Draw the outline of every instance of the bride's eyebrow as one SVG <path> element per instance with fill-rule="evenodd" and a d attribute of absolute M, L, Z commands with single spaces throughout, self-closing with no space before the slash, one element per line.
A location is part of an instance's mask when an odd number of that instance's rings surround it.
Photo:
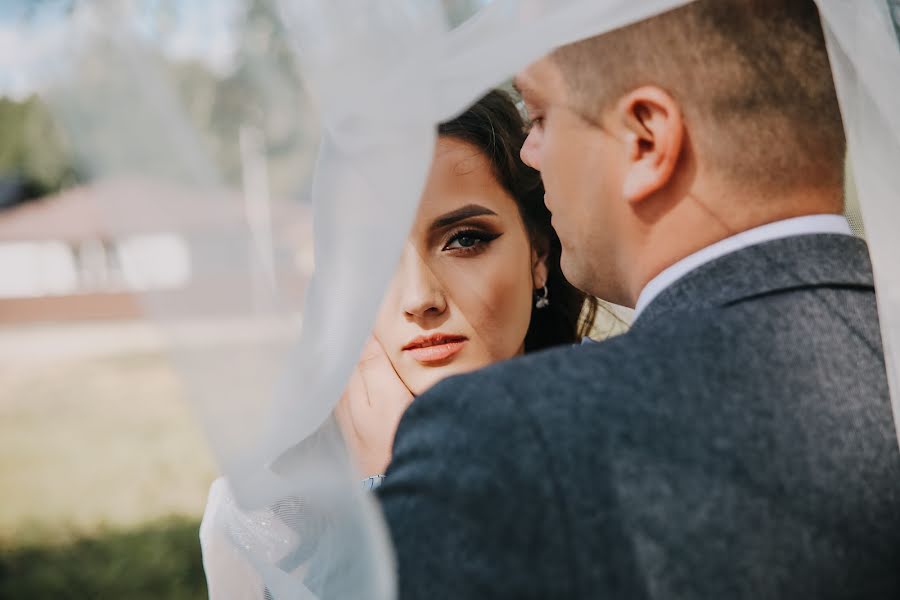
<path fill-rule="evenodd" d="M 431 229 L 433 230 L 446 228 L 456 223 L 473 217 L 482 216 L 499 216 L 495 212 L 486 207 L 476 204 L 469 204 L 447 213 L 435 219 L 431 224 Z"/>

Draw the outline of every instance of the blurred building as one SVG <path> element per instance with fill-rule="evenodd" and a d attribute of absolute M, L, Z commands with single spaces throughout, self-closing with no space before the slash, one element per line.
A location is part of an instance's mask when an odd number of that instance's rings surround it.
<path fill-rule="evenodd" d="M 215 311 L 228 311 L 229 305 L 218 292 L 227 295 L 256 284 L 248 280 L 246 287 L 234 279 L 251 277 L 253 269 L 245 240 L 248 236 L 248 216 L 246 204 L 237 193 L 172 187 L 151 181 L 122 179 L 106 181 L 66 190 L 56 195 L 16 205 L 0 211 L 0 323 L 136 318 L 142 314 L 142 303 L 149 298 L 165 301 L 167 297 L 217 298 Z M 268 216 L 266 238 L 273 261 L 281 269 L 311 271 L 311 240 L 308 207 L 284 204 Z M 187 295 L 183 291 L 199 286 L 204 293 Z M 309 277 L 309 273 L 283 278 L 290 281 Z M 241 298 L 235 298 L 233 309 L 240 313 Z M 215 268 L 216 256 L 221 256 L 222 268 Z M 302 295 L 301 288 L 289 292 Z"/>

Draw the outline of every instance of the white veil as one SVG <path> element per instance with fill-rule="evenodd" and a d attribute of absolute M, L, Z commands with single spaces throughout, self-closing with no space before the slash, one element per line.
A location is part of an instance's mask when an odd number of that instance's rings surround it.
<path fill-rule="evenodd" d="M 45 98 L 66 131 L 80 162 L 98 185 L 114 182 L 119 193 L 106 195 L 101 208 L 112 237 L 158 222 L 181 239 L 190 259 L 190 281 L 177 289 L 133 283 L 160 264 L 136 256 L 124 267 L 146 313 L 168 331 L 174 358 L 230 488 L 221 482 L 212 494 L 224 498 L 204 527 L 222 550 L 210 576 L 215 597 L 333 598 L 391 598 L 394 594 L 390 542 L 377 510 L 351 470 L 331 412 L 356 361 L 412 220 L 432 153 L 435 127 L 533 60 L 557 46 L 623 26 L 684 4 L 690 0 L 447 0 L 282 0 L 274 2 L 228 0 L 203 27 L 234 33 L 238 22 L 256 22 L 239 44 L 245 56 L 231 60 L 231 74 L 247 75 L 231 100 L 205 96 L 196 79 L 163 68 L 172 53 L 186 52 L 183 31 L 164 35 L 145 1 L 78 3 L 66 20 L 67 40 L 39 64 Z M 890 12 L 900 12 L 893 0 L 818 0 L 844 119 L 861 208 L 874 265 L 886 360 L 896 416 L 900 402 L 900 238 L 895 234 L 900 224 L 900 47 Z M 326 581 L 316 575 L 325 566 L 340 576 Z"/>

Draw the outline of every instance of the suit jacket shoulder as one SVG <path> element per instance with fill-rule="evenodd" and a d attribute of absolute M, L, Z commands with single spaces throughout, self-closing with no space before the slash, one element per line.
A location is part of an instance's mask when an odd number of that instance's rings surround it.
<path fill-rule="evenodd" d="M 441 383 L 412 403 L 397 432 L 394 460 L 381 495 L 398 553 L 401 597 L 545 598 L 549 597 L 784 598 L 900 597 L 900 462 L 885 375 L 871 275 L 861 242 L 836 236 L 809 236 L 805 239 L 774 242 L 721 259 L 662 293 L 626 335 L 602 343 L 536 353 Z"/>

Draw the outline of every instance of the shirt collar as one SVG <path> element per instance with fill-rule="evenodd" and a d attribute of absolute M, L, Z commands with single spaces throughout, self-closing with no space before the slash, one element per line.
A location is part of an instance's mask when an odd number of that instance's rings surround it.
<path fill-rule="evenodd" d="M 636 304 L 633 318 L 637 319 L 643 310 L 664 290 L 689 272 L 720 257 L 748 247 L 770 241 L 794 236 L 814 234 L 840 234 L 852 236 L 852 232 L 846 219 L 843 215 L 825 214 L 798 217 L 775 222 L 741 232 L 704 248 L 688 256 L 665 269 L 650 281 L 641 291 Z"/>

